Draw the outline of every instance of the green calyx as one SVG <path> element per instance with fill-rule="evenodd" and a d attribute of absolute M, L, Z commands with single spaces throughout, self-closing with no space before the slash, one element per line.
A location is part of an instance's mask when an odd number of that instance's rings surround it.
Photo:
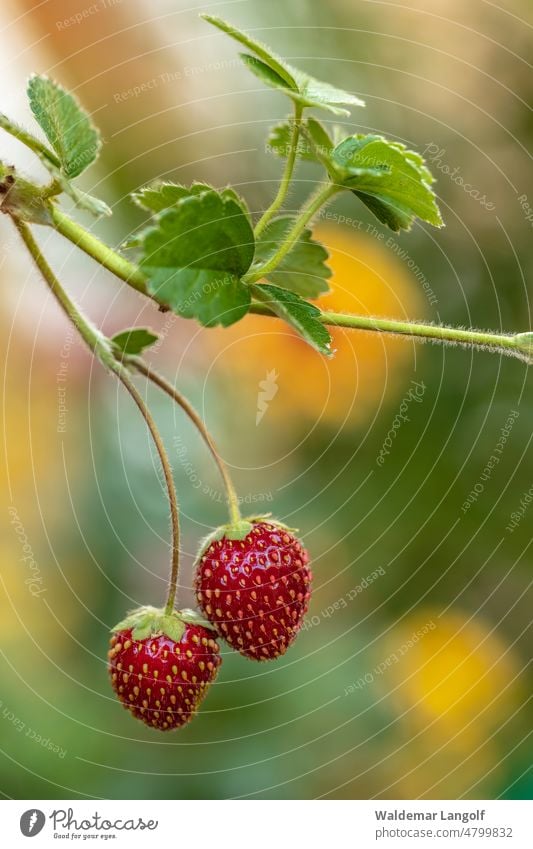
<path fill-rule="evenodd" d="M 212 543 L 224 539 L 240 541 L 244 540 L 253 529 L 253 524 L 251 520 L 246 518 L 230 523 L 225 524 L 218 527 L 203 539 L 200 545 L 200 554 L 204 552 Z"/>
<path fill-rule="evenodd" d="M 293 533 L 297 533 L 299 529 L 291 527 L 277 519 L 273 518 L 271 513 L 264 514 L 260 514 L 248 517 L 247 516 L 247 521 L 254 524 L 264 522 L 273 525 L 279 529 Z"/>
<path fill-rule="evenodd" d="M 187 608 L 179 611 L 175 610 L 168 614 L 162 609 L 149 606 L 144 606 L 131 612 L 112 629 L 112 633 L 124 630 L 131 630 L 133 639 L 139 641 L 165 635 L 175 642 L 179 642 L 184 634 L 187 624 L 197 625 L 213 631 L 212 625 L 195 611 Z"/>
<path fill-rule="evenodd" d="M 203 539 L 200 545 L 199 552 L 199 557 L 207 550 L 212 543 L 225 539 L 235 541 L 242 541 L 251 533 L 254 525 L 263 522 L 267 522 L 284 531 L 295 533 L 298 529 L 291 528 L 277 519 L 273 519 L 271 513 L 249 516 L 232 523 L 225 524 L 218 527 Z"/>

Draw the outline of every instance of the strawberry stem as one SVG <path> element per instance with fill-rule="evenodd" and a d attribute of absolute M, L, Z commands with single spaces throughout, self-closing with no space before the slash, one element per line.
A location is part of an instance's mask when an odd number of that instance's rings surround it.
<path fill-rule="evenodd" d="M 303 106 L 295 101 L 294 106 L 294 115 L 289 150 L 284 172 L 275 198 L 271 205 L 265 212 L 256 225 L 254 233 L 257 238 L 263 232 L 270 221 L 282 206 L 287 196 L 295 164 L 303 110 Z"/>
<path fill-rule="evenodd" d="M 154 420 L 142 397 L 134 385 L 125 367 L 116 359 L 108 339 L 81 313 L 64 289 L 43 255 L 28 226 L 20 220 L 13 218 L 14 223 L 26 247 L 42 276 L 68 318 L 74 325 L 90 349 L 107 368 L 115 374 L 133 399 L 146 422 L 158 453 L 163 470 L 170 505 L 172 529 L 172 548 L 171 571 L 165 611 L 169 614 L 174 608 L 177 591 L 179 564 L 180 529 L 178 502 L 170 462 L 160 435 Z"/>
<path fill-rule="evenodd" d="M 204 422 L 185 396 L 180 393 L 173 385 L 141 359 L 136 358 L 131 361 L 132 365 L 176 402 L 195 425 L 208 447 L 220 472 L 225 487 L 231 525 L 236 524 L 241 521 L 241 516 L 238 497 L 227 466 L 221 457 L 211 436 Z"/>
<path fill-rule="evenodd" d="M 405 336 L 417 341 L 428 341 L 455 344 L 472 348 L 478 348 L 501 353 L 531 362 L 531 358 L 520 339 L 521 334 L 510 335 L 471 329 L 466 329 L 440 325 L 427 324 L 420 322 L 398 320 L 379 317 L 322 311 L 317 320 L 328 326 Z M 267 305 L 253 303 L 249 312 L 262 315 L 274 315 Z"/>
<path fill-rule="evenodd" d="M 125 368 L 121 365 L 117 375 L 133 399 L 145 420 L 158 453 L 163 470 L 171 513 L 172 539 L 171 571 L 165 608 L 165 614 L 171 614 L 174 608 L 177 592 L 180 555 L 180 529 L 178 500 L 169 459 L 161 437 L 152 415 L 139 392 L 131 380 Z"/>
<path fill-rule="evenodd" d="M 275 270 L 280 263 L 295 245 L 309 223 L 322 207 L 326 205 L 341 188 L 333 183 L 320 184 L 317 190 L 309 199 L 294 222 L 292 227 L 277 250 L 263 266 L 247 274 L 243 279 L 246 283 L 251 284 L 256 282 L 269 273 Z"/>
<path fill-rule="evenodd" d="M 48 203 L 53 228 L 111 272 L 124 281 L 130 286 L 148 297 L 145 277 L 138 267 L 67 215 L 54 203 Z"/>

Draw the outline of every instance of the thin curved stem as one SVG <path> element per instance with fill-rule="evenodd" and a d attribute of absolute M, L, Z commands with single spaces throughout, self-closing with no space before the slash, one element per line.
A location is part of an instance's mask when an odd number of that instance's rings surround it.
<path fill-rule="evenodd" d="M 14 224 L 39 271 L 61 307 L 89 347 L 107 367 L 113 369 L 116 362 L 106 338 L 81 312 L 65 291 L 43 255 L 28 225 L 16 218 L 12 218 Z"/>
<path fill-rule="evenodd" d="M 61 164 L 56 155 L 44 144 L 32 134 L 17 124 L 13 122 L 4 114 L 0 112 L 0 129 L 3 129 L 26 146 L 35 153 L 38 157 L 46 160 L 59 169 Z"/>
<path fill-rule="evenodd" d="M 173 385 L 141 359 L 131 360 L 131 364 L 140 372 L 161 389 L 179 405 L 194 424 L 202 436 L 210 451 L 220 472 L 225 487 L 231 523 L 238 523 L 241 519 L 238 497 L 227 466 L 221 457 L 211 436 L 202 419 L 190 403 Z"/>
<path fill-rule="evenodd" d="M 283 205 L 289 190 L 296 159 L 298 142 L 299 138 L 303 108 L 301 104 L 294 102 L 294 113 L 290 144 L 285 167 L 281 181 L 275 199 L 260 219 L 257 224 L 254 231 L 256 238 L 260 236 L 274 216 Z"/>
<path fill-rule="evenodd" d="M 171 570 L 166 606 L 168 614 L 173 610 L 176 597 L 179 566 L 180 531 L 178 502 L 169 459 L 155 422 L 142 397 L 132 382 L 126 369 L 115 357 L 107 339 L 81 312 L 64 289 L 43 255 L 28 226 L 18 219 L 12 219 L 37 268 L 66 315 L 76 328 L 90 349 L 107 368 L 114 373 L 132 397 L 146 422 L 158 453 L 163 470 L 170 505 L 172 529 L 172 547 Z"/>
<path fill-rule="evenodd" d="M 120 365 L 120 370 L 115 372 L 122 383 L 133 399 L 145 420 L 157 450 L 163 471 L 170 505 L 172 532 L 172 544 L 171 571 L 165 608 L 166 613 L 170 614 L 174 608 L 177 592 L 180 557 L 180 528 L 178 500 L 169 459 L 161 437 L 152 415 L 139 392 L 131 380 L 124 367 Z"/>
<path fill-rule="evenodd" d="M 313 217 L 340 189 L 334 184 L 327 183 L 320 186 L 303 209 L 278 249 L 262 267 L 255 270 L 244 277 L 245 282 L 251 284 L 256 282 L 269 272 L 274 271 L 296 243 Z"/>

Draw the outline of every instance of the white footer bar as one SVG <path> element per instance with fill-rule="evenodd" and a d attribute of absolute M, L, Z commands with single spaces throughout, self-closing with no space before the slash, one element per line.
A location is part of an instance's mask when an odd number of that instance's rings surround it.
<path fill-rule="evenodd" d="M 7 848 L 23 846 L 34 848 L 80 845 L 128 847 L 191 846 L 197 849 L 290 849 L 326 849 L 330 846 L 364 849 L 372 846 L 416 849 L 456 847 L 488 847 L 533 849 L 533 803 L 529 801 L 290 801 L 181 801 L 134 800 L 130 801 L 9 801 L 0 802 L 0 843 Z"/>

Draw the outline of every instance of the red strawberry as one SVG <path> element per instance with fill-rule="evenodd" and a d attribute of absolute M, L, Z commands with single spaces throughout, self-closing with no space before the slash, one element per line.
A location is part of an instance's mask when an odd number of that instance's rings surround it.
<path fill-rule="evenodd" d="M 283 654 L 296 637 L 309 603 L 312 575 L 308 565 L 308 553 L 289 530 L 274 521 L 259 518 L 241 522 L 238 527 L 224 526 L 207 540 L 200 555 L 195 582 L 199 606 L 221 636 L 234 648 L 246 656 L 259 661 L 273 659 Z"/>
<path fill-rule="evenodd" d="M 133 612 L 122 622 L 114 628 L 110 643 L 109 668 L 113 688 L 124 707 L 147 725 L 162 731 L 172 730 L 185 724 L 193 718 L 210 685 L 216 677 L 221 660 L 218 643 L 213 639 L 213 632 L 202 625 L 200 617 L 192 611 L 180 611 L 167 615 L 164 611 L 146 607 Z"/>

